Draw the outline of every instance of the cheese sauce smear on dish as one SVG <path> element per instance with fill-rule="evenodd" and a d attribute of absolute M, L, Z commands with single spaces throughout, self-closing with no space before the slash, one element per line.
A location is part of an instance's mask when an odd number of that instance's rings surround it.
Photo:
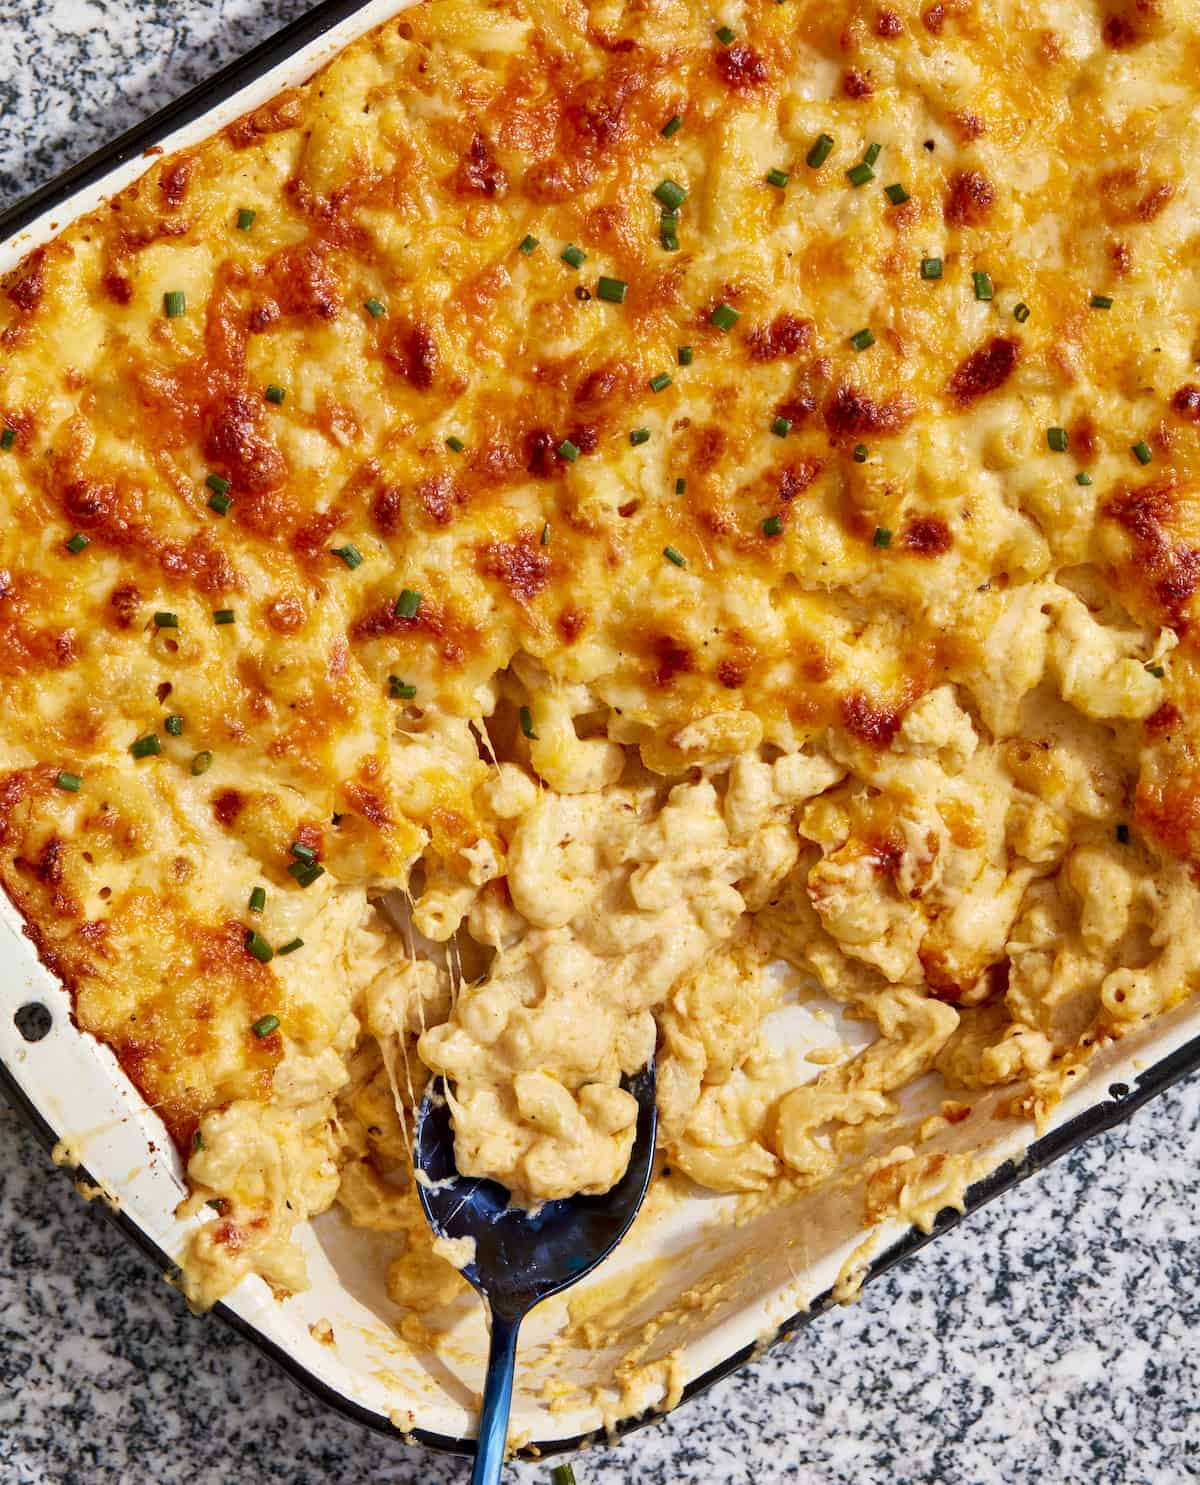
<path fill-rule="evenodd" d="M 0 878 L 85 1028 L 110 1045 L 183 1152 L 200 1225 L 184 1268 L 189 1298 L 204 1306 L 256 1271 L 284 1294 L 306 1283 L 293 1228 L 339 1200 L 355 1222 L 397 1234 L 390 1292 L 412 1311 L 444 1303 L 463 1283 L 426 1232 L 409 1181 L 408 1124 L 430 1070 L 450 1081 L 459 1169 L 502 1181 L 525 1203 L 610 1188 L 628 1161 L 637 1109 L 619 1082 L 657 1047 L 664 1159 L 713 1191 L 806 1190 L 834 1177 L 863 1138 L 899 1128 L 899 1093 L 929 1073 L 956 1094 L 1011 1084 L 1010 1115 L 1043 1119 L 1098 1046 L 1187 996 L 1200 969 L 1200 773 L 1193 613 L 1200 572 L 1198 26 L 1183 0 L 732 4 L 430 0 L 358 39 L 312 79 L 174 156 L 23 260 L 0 299 Z M 877 1032 L 803 1084 L 762 1023 L 781 993 L 763 967 L 782 958 Z"/>

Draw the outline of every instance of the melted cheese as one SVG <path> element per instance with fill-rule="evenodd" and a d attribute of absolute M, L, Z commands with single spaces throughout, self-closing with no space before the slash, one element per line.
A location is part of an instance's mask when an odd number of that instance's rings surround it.
<path fill-rule="evenodd" d="M 460 1165 L 509 1182 L 526 1200 L 608 1188 L 632 1142 L 632 1101 L 616 1085 L 660 1036 L 663 1134 L 679 1168 L 724 1191 L 823 1181 L 896 1112 L 891 1094 L 934 1066 L 954 1090 L 1014 1082 L 1013 1111 L 1043 1114 L 1096 1042 L 1172 1004 L 1194 985 L 1200 824 L 1192 615 L 1200 573 L 1196 83 L 1200 35 L 1177 2 L 727 5 L 728 43 L 694 0 L 430 0 L 359 39 L 307 83 L 172 158 L 19 264 L 0 297 L 0 505 L 0 877 L 88 1030 L 107 1040 L 188 1156 L 196 1198 L 221 1206 L 197 1242 L 189 1293 L 201 1304 L 253 1269 L 285 1289 L 304 1281 L 286 1234 L 336 1193 L 358 1220 L 407 1235 L 391 1287 L 441 1304 L 462 1286 L 416 1231 L 403 1132 L 429 1067 L 453 1080 Z M 879 1027 L 879 1041 L 801 1086 L 762 1038 L 760 965 L 782 954 Z M 376 908 L 397 892 L 413 899 L 402 935 Z"/>

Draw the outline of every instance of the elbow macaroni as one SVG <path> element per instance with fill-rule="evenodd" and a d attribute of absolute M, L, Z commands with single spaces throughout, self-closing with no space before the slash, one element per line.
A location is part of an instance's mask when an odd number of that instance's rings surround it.
<path fill-rule="evenodd" d="M 838 1177 L 900 1128 L 903 1089 L 929 1076 L 953 1092 L 1011 1085 L 1008 1112 L 1042 1118 L 1094 1048 L 1189 995 L 1200 973 L 1196 597 L 1200 587 L 1200 389 L 1192 379 L 1200 301 L 1192 240 L 1200 178 L 1192 15 L 1183 4 L 896 8 L 876 18 L 818 0 L 746 11 L 727 45 L 695 0 L 506 5 L 430 0 L 372 30 L 301 86 L 174 157 L 20 263 L 0 285 L 0 422 L 6 430 L 0 539 L 0 880 L 74 998 L 78 1024 L 110 1044 L 185 1156 L 198 1230 L 184 1268 L 188 1298 L 202 1306 L 254 1271 L 284 1294 L 306 1282 L 293 1228 L 336 1200 L 353 1221 L 395 1236 L 388 1291 L 405 1311 L 453 1304 L 464 1283 L 422 1225 L 407 1153 L 412 1115 L 431 1073 L 447 1080 L 460 1170 L 504 1182 L 526 1204 L 611 1188 L 629 1161 L 637 1108 L 620 1082 L 657 1054 L 662 1162 L 715 1191 L 802 1190 Z M 870 1045 L 800 1066 L 776 1037 L 780 960 L 873 1031 Z M 903 1146 L 867 1174 L 867 1211 L 909 1210 L 929 1170 Z M 906 200 L 845 180 L 861 139 L 874 140 Z M 684 194 L 663 219 L 660 181 Z"/>

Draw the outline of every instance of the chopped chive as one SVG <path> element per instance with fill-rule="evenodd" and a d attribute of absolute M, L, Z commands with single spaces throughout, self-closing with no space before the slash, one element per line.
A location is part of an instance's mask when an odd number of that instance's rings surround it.
<path fill-rule="evenodd" d="M 386 309 L 383 303 L 375 297 L 371 297 L 365 301 L 363 307 L 373 319 L 386 315 Z"/>
<path fill-rule="evenodd" d="M 539 240 L 535 237 L 531 235 L 526 235 L 518 246 L 518 250 L 522 255 L 531 256 L 539 245 Z"/>
<path fill-rule="evenodd" d="M 182 735 L 184 728 L 184 717 L 180 714 L 171 714 L 166 717 L 164 724 L 165 730 L 171 736 L 178 737 Z"/>
<path fill-rule="evenodd" d="M 1152 462 L 1152 452 L 1148 445 L 1143 441 L 1139 441 L 1131 446 L 1131 451 L 1139 463 L 1146 466 Z"/>
<path fill-rule="evenodd" d="M 1114 302 L 1112 297 L 1099 294 L 1092 294 L 1090 302 L 1091 307 L 1098 309 L 1105 310 L 1111 309 Z"/>
<path fill-rule="evenodd" d="M 782 517 L 777 514 L 769 517 L 762 522 L 761 529 L 764 536 L 771 538 L 779 536 L 782 532 L 783 526 Z"/>
<path fill-rule="evenodd" d="M 186 299 L 183 291 L 170 291 L 164 294 L 163 301 L 164 313 L 167 318 L 174 318 L 183 316 L 186 311 Z"/>
<path fill-rule="evenodd" d="M 256 886 L 252 891 L 249 898 L 248 907 L 249 911 L 256 914 L 261 914 L 265 908 L 266 898 L 266 890 L 261 886 Z"/>
<path fill-rule="evenodd" d="M 292 953 L 304 946 L 304 941 L 298 937 L 281 946 L 276 951 L 277 955 L 284 956 Z"/>
<path fill-rule="evenodd" d="M 864 163 L 869 166 L 874 166 L 881 152 L 882 145 L 873 142 L 869 145 L 864 154 Z"/>
<path fill-rule="evenodd" d="M 311 863 L 317 859 L 315 850 L 303 842 L 297 841 L 290 846 L 290 853 L 295 857 L 300 860 Z"/>
<path fill-rule="evenodd" d="M 1092 478 L 1088 472 L 1084 471 L 1079 471 L 1075 476 L 1075 482 L 1081 486 L 1089 486 L 1093 483 Z"/>
<path fill-rule="evenodd" d="M 682 126 L 683 121 L 680 115 L 676 114 L 671 117 L 663 127 L 661 131 L 662 136 L 666 138 L 671 138 Z"/>
<path fill-rule="evenodd" d="M 178 628 L 179 624 L 178 617 L 175 613 L 166 611 L 155 612 L 153 619 L 154 623 L 157 628 Z"/>
<path fill-rule="evenodd" d="M 1025 324 L 1029 319 L 1031 314 L 1030 308 L 1025 302 L 1020 302 L 1014 307 L 1013 314 L 1015 320 L 1019 323 Z"/>
<path fill-rule="evenodd" d="M 449 435 L 444 441 L 447 448 L 456 453 L 464 452 L 466 446 L 464 442 L 455 435 Z"/>
<path fill-rule="evenodd" d="M 678 495 L 686 494 L 687 483 L 686 478 L 682 477 L 678 477 L 675 481 L 674 491 Z"/>
<path fill-rule="evenodd" d="M 272 1015 L 266 1015 L 255 1022 L 252 1027 L 253 1032 L 258 1038 L 263 1038 L 275 1032 L 280 1026 L 279 1017 Z M 251 946 L 248 939 L 247 946 L 253 954 L 267 963 L 272 956 L 272 952 L 269 945 L 263 944 L 267 951 L 265 955 L 259 952 L 257 948 Z M 254 933 L 253 937 L 259 937 Z"/>
<path fill-rule="evenodd" d="M 404 588 L 398 598 L 395 605 L 395 613 L 398 618 L 411 619 L 417 615 L 421 601 L 421 595 L 419 591 Z"/>
<path fill-rule="evenodd" d="M 806 164 L 813 169 L 819 168 L 827 159 L 834 147 L 834 138 L 826 133 L 820 133 L 806 156 Z"/>
<path fill-rule="evenodd" d="M 905 187 L 901 183 L 896 183 L 885 187 L 885 194 L 893 205 L 897 205 L 902 204 L 911 198 Z"/>
<path fill-rule="evenodd" d="M 365 559 L 361 553 L 353 544 L 348 543 L 343 546 L 331 549 L 331 553 L 341 559 L 349 569 L 354 570 L 363 563 Z"/>
<path fill-rule="evenodd" d="M 543 525 L 540 537 L 540 544 L 543 548 L 549 545 L 550 537 L 550 526 L 548 522 Z"/>
<path fill-rule="evenodd" d="M 861 463 L 867 462 L 868 456 L 868 447 L 864 444 L 858 443 L 852 451 L 852 457 L 854 462 Z"/>
<path fill-rule="evenodd" d="M 417 693 L 417 688 L 415 684 L 408 683 L 398 676 L 393 675 L 388 678 L 391 698 L 409 700 L 415 697 Z"/>
<path fill-rule="evenodd" d="M 220 625 L 230 625 L 235 623 L 235 614 L 233 609 L 225 608 L 212 611 L 212 617 L 215 624 Z"/>
<path fill-rule="evenodd" d="M 740 312 L 726 302 L 717 305 L 709 317 L 709 323 L 725 332 L 730 331 L 740 318 Z"/>
<path fill-rule="evenodd" d="M 215 473 L 208 473 L 205 482 L 208 487 L 219 494 L 226 494 L 230 488 L 230 481 Z"/>
<path fill-rule="evenodd" d="M 781 437 L 786 437 L 790 431 L 792 425 L 791 421 L 781 415 L 776 415 L 771 424 L 771 432 L 777 436 Z"/>
<path fill-rule="evenodd" d="M 195 754 L 191 764 L 191 771 L 193 775 L 198 776 L 208 771 L 213 761 L 213 754 L 208 749 Z"/>
<path fill-rule="evenodd" d="M 576 1485 L 576 1481 L 573 1468 L 570 1464 L 562 1464 L 554 1467 L 551 1478 L 551 1485 Z"/>
<path fill-rule="evenodd" d="M 932 281 L 941 279 L 943 272 L 943 260 L 938 257 L 926 257 L 921 260 L 920 275 L 923 280 Z"/>
<path fill-rule="evenodd" d="M 873 544 L 876 548 L 885 549 L 889 547 L 892 539 L 892 533 L 888 528 L 880 527 L 876 527 L 873 538 Z"/>
<path fill-rule="evenodd" d="M 666 207 L 669 212 L 676 212 L 687 198 L 687 190 L 669 178 L 664 178 L 654 189 L 652 195 Z"/>
<path fill-rule="evenodd" d="M 79 792 L 83 781 L 82 776 L 65 771 L 60 771 L 55 778 L 55 786 L 67 792 Z"/>
<path fill-rule="evenodd" d="M 603 301 L 616 304 L 624 303 L 628 287 L 627 283 L 623 280 L 602 276 L 598 279 L 597 288 L 597 297 Z"/>
<path fill-rule="evenodd" d="M 570 244 L 565 247 L 560 255 L 561 260 L 576 269 L 580 268 L 586 259 L 586 255 L 577 245 Z"/>
<path fill-rule="evenodd" d="M 994 296 L 993 284 L 989 274 L 983 271 L 974 271 L 972 275 L 975 300 L 982 302 L 987 302 L 992 300 Z"/>
<path fill-rule="evenodd" d="M 221 516 L 226 516 L 232 504 L 232 498 L 228 494 L 214 491 L 210 496 L 207 502 L 208 507 Z"/>
<path fill-rule="evenodd" d="M 866 350 L 875 344 L 875 336 L 869 328 L 864 328 L 851 336 L 848 341 L 854 349 L 860 352 Z"/>
<path fill-rule="evenodd" d="M 1046 438 L 1048 446 L 1053 452 L 1066 452 L 1069 445 L 1069 436 L 1066 429 L 1059 427 L 1051 427 L 1046 430 Z"/>
<path fill-rule="evenodd" d="M 160 754 L 161 750 L 161 742 L 157 735 L 152 733 L 143 736 L 130 745 L 129 750 L 132 756 L 139 759 Z"/>
<path fill-rule="evenodd" d="M 766 179 L 768 184 L 778 189 L 782 190 L 786 188 L 789 182 L 789 174 L 786 172 L 777 168 L 773 168 L 767 171 Z"/>
<path fill-rule="evenodd" d="M 238 211 L 237 218 L 237 229 L 243 231 L 249 231 L 253 225 L 256 217 L 255 211 L 243 208 Z"/>
<path fill-rule="evenodd" d="M 193 1134 L 192 1145 L 193 1151 L 199 1151 L 204 1149 L 203 1137 L 200 1129 L 196 1129 Z"/>
<path fill-rule="evenodd" d="M 1163 679 L 1165 675 L 1165 668 L 1160 664 L 1152 664 L 1145 667 L 1146 671 L 1152 676 L 1157 679 Z"/>
<path fill-rule="evenodd" d="M 1122 823 L 1117 825 L 1116 830 L 1116 838 L 1119 843 L 1125 844 L 1129 843 L 1130 835 L 1128 824 Z"/>
<path fill-rule="evenodd" d="M 694 351 L 692 346 L 679 346 L 677 352 L 677 361 L 680 366 L 687 366 L 692 364 L 694 359 Z"/>
<path fill-rule="evenodd" d="M 76 556 L 83 551 L 90 543 L 90 539 L 82 533 L 75 533 L 65 544 L 67 550 Z"/>
<path fill-rule="evenodd" d="M 651 435 L 648 428 L 643 427 L 631 431 L 629 435 L 629 441 L 632 446 L 639 446 L 649 441 Z"/>
<path fill-rule="evenodd" d="M 16 439 L 16 433 L 14 429 L 10 427 L 6 427 L 0 435 L 0 450 L 9 451 L 14 447 Z"/>
<path fill-rule="evenodd" d="M 650 379 L 649 385 L 652 391 L 656 393 L 660 393 L 672 384 L 672 379 L 670 375 L 666 373 L 661 373 Z"/>
<path fill-rule="evenodd" d="M 578 460 L 580 453 L 580 449 L 573 442 L 568 439 L 564 439 L 557 449 L 558 455 L 565 461 L 573 463 Z"/>
<path fill-rule="evenodd" d="M 718 27 L 714 34 L 717 40 L 724 45 L 730 45 L 736 38 L 736 34 L 733 30 L 726 26 Z"/>
<path fill-rule="evenodd" d="M 274 384 L 269 384 L 264 391 L 265 400 L 275 405 L 280 405 L 284 402 L 286 395 L 286 389 Z"/>
<path fill-rule="evenodd" d="M 679 251 L 680 247 L 678 236 L 674 230 L 668 230 L 664 229 L 660 235 L 660 244 L 664 251 L 671 252 L 675 252 Z"/>
<path fill-rule="evenodd" d="M 665 558 L 676 566 L 681 568 L 686 566 L 686 558 L 677 549 L 669 545 L 662 550 Z"/>
<path fill-rule="evenodd" d="M 871 166 L 864 161 L 857 164 L 847 170 L 846 174 L 851 186 L 860 187 L 874 179 L 875 175 Z"/>
<path fill-rule="evenodd" d="M 522 706 L 519 710 L 519 720 L 522 733 L 528 740 L 539 740 L 539 736 L 534 729 L 532 714 L 529 706 Z"/>
<path fill-rule="evenodd" d="M 325 868 L 316 862 L 310 862 L 296 861 L 287 868 L 288 872 L 301 888 L 306 888 L 314 883 L 318 879 L 325 874 Z"/>

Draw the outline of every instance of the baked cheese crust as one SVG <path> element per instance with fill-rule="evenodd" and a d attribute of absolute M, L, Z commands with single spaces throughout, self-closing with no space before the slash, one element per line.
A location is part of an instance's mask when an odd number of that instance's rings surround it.
<path fill-rule="evenodd" d="M 191 1293 L 203 1303 L 254 1268 L 285 1290 L 304 1282 L 287 1231 L 340 1194 L 358 1220 L 407 1234 L 396 1294 L 454 1291 L 383 1178 L 404 1160 L 404 1121 L 430 1067 L 455 1083 L 460 1167 L 501 1178 L 527 1200 L 608 1187 L 622 1170 L 634 1131 L 620 1081 L 658 1041 L 665 1135 L 673 1164 L 722 1191 L 828 1178 L 840 1130 L 893 1127 L 893 1092 L 936 1065 L 952 1091 L 1013 1082 L 1013 1113 L 1043 1112 L 1097 1044 L 1188 994 L 1196 974 L 1200 799 L 1193 610 L 1200 577 L 1198 16 L 1184 0 L 957 0 L 701 6 L 696 0 L 429 0 L 361 37 L 310 80 L 176 155 L 25 258 L 0 298 L 0 877 L 46 961 L 72 989 L 79 1024 L 109 1044 L 185 1154 L 196 1193 L 219 1204 L 192 1256 Z M 800 1087 L 762 1036 L 761 964 L 782 954 L 879 1025 L 879 1042 Z"/>

